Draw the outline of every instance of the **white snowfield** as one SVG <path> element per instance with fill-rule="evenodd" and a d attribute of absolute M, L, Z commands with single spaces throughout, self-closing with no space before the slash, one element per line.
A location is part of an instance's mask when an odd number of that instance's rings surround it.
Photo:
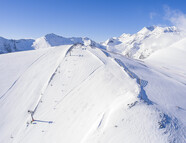
<path fill-rule="evenodd" d="M 119 54 L 107 52 L 97 48 L 80 44 L 66 45 L 47 48 L 24 52 L 5 54 L 0 56 L 0 135 L 0 143 L 125 143 L 186 143 L 186 69 L 183 60 L 185 53 L 181 52 L 182 56 L 177 55 L 177 62 L 182 61 L 183 66 L 179 71 L 179 64 L 174 64 L 171 66 L 172 61 L 169 62 L 165 59 L 163 63 L 157 58 L 162 58 L 164 51 L 159 54 L 149 57 L 145 62 L 129 59 Z M 174 46 L 179 46 L 181 50 L 184 51 L 183 41 Z M 35 121 L 32 122 L 32 115 Z M 169 56 L 169 49 L 167 53 Z M 168 56 L 166 58 L 172 58 Z"/>

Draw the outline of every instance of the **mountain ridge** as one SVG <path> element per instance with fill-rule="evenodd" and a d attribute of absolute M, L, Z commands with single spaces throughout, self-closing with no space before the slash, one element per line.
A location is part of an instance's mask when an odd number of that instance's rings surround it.
<path fill-rule="evenodd" d="M 149 27 L 145 27 L 143 28 L 138 32 L 134 34 L 128 34 L 124 33 L 120 36 L 118 38 L 116 37 L 111 38 L 104 42 L 103 45 L 106 46 L 107 50 L 121 53 L 126 56 L 131 58 L 138 59 L 144 59 L 146 58 L 156 51 L 163 48 L 167 47 L 180 40 L 183 38 L 184 38 L 184 34 L 177 28 L 174 26 L 170 27 L 150 26 Z"/>
<path fill-rule="evenodd" d="M 129 34 L 123 33 L 121 36 L 117 37 L 113 37 L 101 43 L 96 42 L 87 37 L 69 37 L 69 38 L 54 34 L 55 33 L 46 34 L 45 36 L 35 39 L 19 39 L 21 40 L 6 39 L 2 37 L 0 37 L 0 54 L 15 52 L 19 51 L 34 50 L 42 48 L 47 48 L 55 46 L 65 45 L 82 44 L 109 50 L 110 51 L 120 53 L 128 57 L 136 59 L 141 59 L 141 60 L 145 59 L 158 50 L 163 48 L 168 47 L 173 44 L 184 38 L 185 36 L 178 28 L 174 26 L 168 27 L 153 26 L 149 26 L 141 29 L 141 30 L 134 34 Z"/>
<path fill-rule="evenodd" d="M 8 39 L 1 37 L 0 38 L 0 54 L 10 53 L 14 52 L 23 51 L 39 49 L 45 47 L 43 48 L 47 48 L 55 46 L 65 45 L 80 44 L 89 45 L 94 46 L 101 47 L 101 44 L 97 43 L 89 38 L 87 37 L 72 37 L 68 38 L 54 34 L 55 33 L 49 33 L 51 34 L 46 34 L 45 36 L 38 38 L 34 40 L 35 39 L 19 39 L 21 40 Z M 17 44 L 18 43 L 20 44 Z"/>

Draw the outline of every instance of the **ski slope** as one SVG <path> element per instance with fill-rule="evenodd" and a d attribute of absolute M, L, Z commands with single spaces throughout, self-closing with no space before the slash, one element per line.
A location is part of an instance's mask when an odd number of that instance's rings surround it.
<path fill-rule="evenodd" d="M 0 99 L 7 91 L 8 93 L 9 87 L 10 89 L 13 85 L 28 68 L 32 66 L 32 64 L 33 64 L 43 56 L 45 55 L 45 53 L 50 49 L 43 49 L 36 51 L 20 52 L 16 53 L 4 54 L 0 56 L 0 79 L 1 83 L 0 90 Z"/>
<path fill-rule="evenodd" d="M 52 48 L 51 50 L 47 51 L 45 51 L 45 54 L 26 69 L 19 77 L 3 96 L 1 96 L 0 104 L 1 106 L 0 113 L 1 111 L 1 120 L 0 127 L 1 125 L 0 131 L 1 133 L 0 142 L 7 142 L 6 139 L 8 139 L 10 135 L 16 135 L 25 127 L 20 125 L 25 123 L 28 118 L 28 109 L 33 110 L 38 102 L 39 102 L 41 95 L 43 91 L 47 85 L 47 83 L 50 79 L 52 73 L 55 72 L 57 64 L 63 59 L 69 46 L 65 46 L 65 47 Z M 12 60 L 15 60 L 15 62 L 21 63 L 20 61 L 15 59 L 14 54 L 12 56 Z M 5 76 L 7 71 L 4 71 L 5 74 L 3 75 L 3 71 L 1 75 Z M 4 62 L 2 58 L 3 63 L 7 60 L 5 55 Z M 11 77 L 15 78 L 16 74 Z M 25 68 L 24 66 L 23 69 Z"/>
<path fill-rule="evenodd" d="M 18 54 L 6 54 L 0 57 L 2 62 L 0 65 L 3 67 L 0 72 L 4 83 L 9 76 L 9 82 L 3 86 L 7 88 L 2 93 L 3 95 L 0 100 L 0 142 L 5 143 L 27 143 L 31 142 L 40 143 L 40 142 L 49 143 L 53 142 L 58 143 L 62 142 L 69 143 L 121 143 L 125 142 L 130 143 L 134 143 L 138 142 L 143 143 L 167 143 L 171 142 L 182 143 L 186 142 L 186 124 L 185 120 L 186 116 L 186 107 L 185 103 L 186 95 L 186 91 L 185 84 L 181 83 L 184 80 L 176 80 L 178 75 L 168 72 L 164 74 L 150 63 L 129 59 L 119 54 L 110 52 L 97 48 L 80 44 L 66 45 L 28 52 L 21 52 Z M 2 64 L 6 62 L 14 60 L 15 65 L 10 65 L 14 70 L 11 71 Z M 32 110 L 35 121 L 31 124 L 31 115 L 27 110 Z M 17 60 L 16 56 L 20 57 Z M 21 60 L 21 57 L 26 60 Z"/>

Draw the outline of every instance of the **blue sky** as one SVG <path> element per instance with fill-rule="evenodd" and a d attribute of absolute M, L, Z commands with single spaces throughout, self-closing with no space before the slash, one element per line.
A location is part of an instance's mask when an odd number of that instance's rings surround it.
<path fill-rule="evenodd" d="M 165 17 L 165 7 L 175 10 L 179 10 L 183 13 L 186 13 L 186 0 L 0 0 L 0 36 L 8 38 L 37 38 L 45 35 L 49 33 L 54 33 L 66 37 L 79 36 L 88 37 L 94 40 L 99 41 L 104 41 L 109 38 L 114 36 L 118 36 L 124 33 L 135 33 L 145 26 L 156 25 L 172 25 Z"/>

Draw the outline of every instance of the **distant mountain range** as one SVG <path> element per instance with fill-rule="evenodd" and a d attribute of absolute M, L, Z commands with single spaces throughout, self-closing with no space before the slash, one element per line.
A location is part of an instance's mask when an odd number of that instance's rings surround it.
<path fill-rule="evenodd" d="M 144 59 L 156 51 L 163 48 L 170 46 L 175 43 L 184 38 L 184 36 L 175 26 L 171 27 L 170 27 L 149 26 L 151 27 L 145 27 L 141 30 L 135 34 L 123 34 L 119 37 L 114 37 L 109 39 L 104 42 L 100 43 L 94 41 L 86 37 L 87 38 L 77 37 L 67 38 L 53 34 L 48 34 L 43 37 L 36 39 L 31 39 L 11 40 L 0 37 L 0 54 L 8 53 L 12 52 L 30 50 L 38 49 L 42 48 L 46 48 L 54 46 L 64 45 L 68 45 L 80 43 L 86 45 L 95 46 L 100 48 L 104 48 L 110 51 L 117 52 L 129 57 L 137 59 Z"/>
<path fill-rule="evenodd" d="M 118 52 L 129 57 L 137 59 L 142 59 L 146 58 L 154 52 L 160 49 L 165 48 L 175 43 L 183 38 L 184 36 L 175 26 L 171 27 L 163 27 L 155 26 L 151 26 L 149 27 L 145 27 L 141 30 L 135 34 L 123 34 L 119 37 L 114 37 L 109 39 L 103 43 L 102 44 L 107 47 L 108 50 Z"/>
<path fill-rule="evenodd" d="M 0 54 L 15 52 L 20 51 L 33 50 L 42 48 L 46 48 L 55 46 L 66 45 L 76 44 L 81 43 L 81 44 L 95 46 L 100 47 L 101 45 L 97 43 L 86 37 L 85 38 L 77 37 L 67 38 L 60 36 L 56 35 L 52 33 L 53 34 L 48 34 L 43 37 L 36 39 L 37 40 L 31 39 L 19 39 L 21 40 L 6 39 L 2 37 L 0 37 Z"/>

